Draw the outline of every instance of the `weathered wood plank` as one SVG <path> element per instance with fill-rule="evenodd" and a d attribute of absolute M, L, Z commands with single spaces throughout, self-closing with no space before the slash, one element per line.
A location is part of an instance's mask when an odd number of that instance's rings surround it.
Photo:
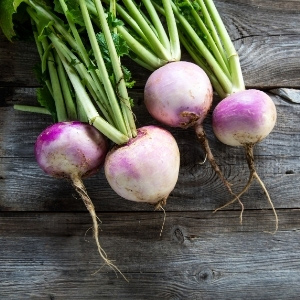
<path fill-rule="evenodd" d="M 299 242 L 300 210 L 284 210 L 280 212 L 282 228 L 275 236 L 262 231 L 272 228 L 273 217 L 271 212 L 247 211 L 243 226 L 239 225 L 234 215 L 230 212 L 224 212 L 214 215 L 203 212 L 185 214 L 177 213 L 168 213 L 162 236 L 158 237 L 162 221 L 162 213 L 135 213 L 101 214 L 101 241 L 108 254 L 128 278 L 129 284 L 121 278 L 117 279 L 113 271 L 103 267 L 95 276 L 90 275 L 102 266 L 89 231 L 85 237 L 90 222 L 88 214 L 66 214 L 10 213 L 0 214 L 0 255 L 1 271 L 0 293 L 3 299 L 25 300 L 30 299 L 56 299 L 131 299 L 255 299 L 297 299 L 300 293 L 300 261 Z"/>

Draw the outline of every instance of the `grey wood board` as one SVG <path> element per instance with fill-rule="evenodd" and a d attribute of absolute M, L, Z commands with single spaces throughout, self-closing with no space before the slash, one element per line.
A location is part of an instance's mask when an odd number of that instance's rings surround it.
<path fill-rule="evenodd" d="M 1 276 L 0 295 L 5 299 L 124 299 L 295 299 L 300 295 L 300 288 L 298 283 L 300 279 L 299 240 L 300 215 L 298 210 L 284 210 L 279 212 L 283 227 L 275 236 L 263 231 L 272 228 L 273 216 L 271 212 L 259 211 L 246 212 L 244 224 L 240 225 L 232 212 L 221 212 L 216 215 L 202 212 L 184 214 L 178 213 L 168 213 L 163 233 L 159 236 L 162 219 L 162 214 L 158 212 L 152 213 L 150 218 L 149 213 L 105 213 L 100 215 L 102 222 L 101 238 L 102 246 L 123 272 L 129 283 L 104 266 L 97 274 L 91 275 L 102 266 L 88 229 L 90 220 L 88 214 L 62 213 L 58 214 L 48 213 L 9 213 L 1 214 L 0 247 Z"/>

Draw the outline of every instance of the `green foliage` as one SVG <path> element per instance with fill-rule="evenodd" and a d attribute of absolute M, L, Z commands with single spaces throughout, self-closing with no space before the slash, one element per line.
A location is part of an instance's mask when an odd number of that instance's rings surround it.
<path fill-rule="evenodd" d="M 201 10 L 201 8 L 197 2 L 192 0 L 174 0 L 175 4 L 177 8 L 178 8 L 180 12 L 185 18 L 193 28 L 197 34 L 202 40 L 208 48 L 210 48 L 209 44 L 206 41 L 207 38 L 197 24 L 194 17 L 191 13 L 195 12 L 199 15 L 204 23 L 205 23 L 205 19 L 203 17 Z"/>
<path fill-rule="evenodd" d="M 8 40 L 12 41 L 16 37 L 18 32 L 21 31 L 22 34 L 18 34 L 22 39 L 26 39 L 27 37 L 31 37 L 31 33 L 29 31 L 25 31 L 22 25 L 25 21 L 29 19 L 25 8 L 27 7 L 27 0 L 0 0 L 0 27 L 2 31 Z M 44 7 L 46 7 L 49 3 L 45 0 L 35 0 L 36 3 Z M 25 37 L 24 34 L 29 34 Z"/>
<path fill-rule="evenodd" d="M 107 21 L 110 28 L 115 28 L 115 27 L 124 25 L 123 21 L 119 19 L 114 16 L 113 15 L 112 13 L 108 12 Z"/>
<path fill-rule="evenodd" d="M 33 71 L 40 85 L 43 85 L 47 79 L 48 80 L 49 80 L 49 76 L 48 72 L 43 73 L 42 70 L 41 63 L 38 63 L 34 66 Z"/>
<path fill-rule="evenodd" d="M 8 40 L 12 41 L 12 38 L 16 36 L 16 33 L 14 28 L 13 19 L 13 15 L 16 13 L 19 6 L 24 0 L 1 0 L 0 3 L 0 26 L 4 34 L 7 38 Z"/>
<path fill-rule="evenodd" d="M 68 17 L 72 19 L 74 23 L 79 25 L 82 27 L 84 27 L 85 26 L 81 12 L 80 7 L 77 1 L 71 0 L 64 0 L 68 8 L 67 15 Z M 54 11 L 55 11 L 61 14 L 65 14 L 64 13 L 59 0 L 54 0 Z"/>
<path fill-rule="evenodd" d="M 116 87 L 117 83 L 114 74 L 112 64 L 109 53 L 108 47 L 103 33 L 102 32 L 97 34 L 96 33 L 97 40 L 99 44 L 104 61 L 109 75 L 114 86 Z M 112 36 L 113 40 L 118 56 L 121 57 L 125 55 L 129 55 L 129 48 L 126 42 L 119 34 L 112 32 Z M 135 83 L 135 81 L 131 80 L 131 72 L 123 65 L 121 65 L 124 77 L 126 84 L 129 88 L 133 87 Z"/>
<path fill-rule="evenodd" d="M 47 86 L 43 86 L 43 87 L 37 89 L 37 99 L 39 103 L 41 106 L 46 108 L 51 114 L 54 121 L 55 122 L 57 122 L 57 117 L 54 99 L 53 98 Z"/>

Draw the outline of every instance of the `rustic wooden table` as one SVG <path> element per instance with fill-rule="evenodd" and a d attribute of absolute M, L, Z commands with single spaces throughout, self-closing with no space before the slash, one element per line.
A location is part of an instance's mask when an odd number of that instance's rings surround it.
<path fill-rule="evenodd" d="M 274 230 L 274 216 L 267 201 L 258 184 L 254 184 L 242 198 L 245 208 L 243 224 L 239 223 L 240 207 L 236 204 L 214 214 L 213 210 L 228 201 L 230 197 L 208 163 L 196 164 L 203 159 L 203 153 L 192 130 L 171 130 L 178 141 L 181 152 L 181 171 L 176 187 L 170 196 L 166 208 L 166 221 L 161 237 L 160 232 L 164 216 L 161 211 L 154 211 L 151 206 L 137 204 L 121 199 L 109 187 L 102 172 L 84 182 L 102 221 L 100 236 L 103 247 L 129 280 L 129 283 L 105 266 L 93 275 L 102 266 L 90 232 L 91 220 L 81 200 L 77 197 L 69 184 L 49 177 L 41 171 L 34 160 L 33 149 L 36 137 L 51 121 L 49 117 L 14 111 L 13 104 L 25 104 L 36 103 L 35 90 L 38 84 L 33 75 L 32 68 L 38 58 L 34 45 L 28 42 L 9 43 L 0 35 L 0 299 L 6 300 L 45 299 L 57 300 L 128 299 L 296 299 L 300 299 L 300 191 L 299 187 L 300 173 L 300 108 L 299 104 L 300 86 L 300 0 L 217 0 L 216 3 L 238 51 L 247 87 L 253 87 L 267 91 L 275 102 L 278 112 L 278 121 L 272 134 L 255 148 L 257 170 L 267 187 L 278 213 L 279 229 L 275 235 L 265 232 Z M 205 126 L 212 148 L 223 171 L 236 190 L 240 189 L 247 180 L 248 172 L 243 151 L 222 145 L 213 135 L 208 116 Z M 137 86 L 131 93 L 137 103 L 135 109 L 140 125 L 154 123 L 143 106 L 143 86 L 149 73 L 135 66 Z"/>

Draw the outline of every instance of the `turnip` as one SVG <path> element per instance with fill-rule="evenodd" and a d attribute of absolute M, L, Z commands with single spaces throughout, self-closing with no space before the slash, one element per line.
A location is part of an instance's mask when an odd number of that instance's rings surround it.
<path fill-rule="evenodd" d="M 275 125 L 277 116 L 275 104 L 267 94 L 258 90 L 251 89 L 234 93 L 220 102 L 213 111 L 212 120 L 213 129 L 216 136 L 221 142 L 230 146 L 244 146 L 246 153 L 246 157 L 250 173 L 248 181 L 246 185 L 236 198 L 226 204 L 219 209 L 223 208 L 232 203 L 246 192 L 250 186 L 253 180 L 257 180 L 264 191 L 276 216 L 276 231 L 278 222 L 276 212 L 268 192 L 264 184 L 258 175 L 255 168 L 254 163 L 253 147 L 269 135 Z"/>
<path fill-rule="evenodd" d="M 38 164 L 44 172 L 53 177 L 58 178 L 62 178 L 70 180 L 75 189 L 78 193 L 83 201 L 91 216 L 93 221 L 93 228 L 94 236 L 100 255 L 108 265 L 112 265 L 100 245 L 98 235 L 98 222 L 94 206 L 90 198 L 82 181 L 82 178 L 86 178 L 96 173 L 103 164 L 108 150 L 108 144 L 107 140 L 102 133 L 92 126 L 88 124 L 76 121 L 70 122 L 60 122 L 50 126 L 43 131 L 37 138 L 35 146 L 35 157 Z"/>
<path fill-rule="evenodd" d="M 136 137 L 130 140 L 127 144 L 120 146 L 116 146 L 107 154 L 104 167 L 107 180 L 113 189 L 122 197 L 129 200 L 139 202 L 146 202 L 155 205 L 158 209 L 164 205 L 170 193 L 174 188 L 178 178 L 180 158 L 178 146 L 173 136 L 167 130 L 154 126 L 146 126 L 138 129 L 138 133 Z"/>
<path fill-rule="evenodd" d="M 204 71 L 197 65 L 193 63 L 184 61 L 172 62 L 156 70 L 149 76 L 144 89 L 144 102 L 149 112 L 154 118 L 163 123 L 172 127 L 187 128 L 193 127 L 201 144 L 204 149 L 208 159 L 216 172 L 225 184 L 229 191 L 232 193 L 230 185 L 223 175 L 215 160 L 208 143 L 204 129 L 202 124 L 211 107 L 213 99 L 213 89 L 210 80 Z"/>

